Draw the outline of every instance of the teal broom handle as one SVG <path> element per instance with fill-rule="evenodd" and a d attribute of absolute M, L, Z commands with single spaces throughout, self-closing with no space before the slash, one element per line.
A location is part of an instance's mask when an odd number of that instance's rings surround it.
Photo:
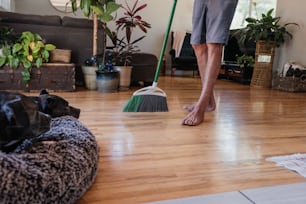
<path fill-rule="evenodd" d="M 164 37 L 164 38 L 161 51 L 158 62 L 157 67 L 157 69 L 155 73 L 154 82 L 157 83 L 160 72 L 161 67 L 165 51 L 167 44 L 168 39 L 171 27 L 173 20 L 174 15 L 176 8 L 177 0 L 174 0 L 173 7 L 172 5 L 172 10 L 170 16 L 170 17 L 167 28 L 166 33 Z"/>

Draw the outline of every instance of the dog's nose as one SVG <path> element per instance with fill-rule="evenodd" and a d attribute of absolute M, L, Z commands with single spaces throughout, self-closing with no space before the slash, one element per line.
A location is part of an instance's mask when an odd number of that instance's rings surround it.
<path fill-rule="evenodd" d="M 69 109 L 70 115 L 76 118 L 79 118 L 80 114 L 80 109 L 72 107 L 73 106 L 69 106 Z"/>

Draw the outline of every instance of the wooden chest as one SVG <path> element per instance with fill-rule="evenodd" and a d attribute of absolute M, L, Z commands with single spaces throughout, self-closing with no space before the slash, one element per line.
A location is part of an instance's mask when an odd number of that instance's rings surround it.
<path fill-rule="evenodd" d="M 0 68 L 0 90 L 11 90 L 34 91 L 38 91 L 42 89 L 46 89 L 50 91 L 75 91 L 75 64 L 59 63 L 45 63 L 39 68 L 33 67 L 31 73 L 31 79 L 25 84 L 22 79 L 21 68 L 13 69 L 6 66 Z"/>

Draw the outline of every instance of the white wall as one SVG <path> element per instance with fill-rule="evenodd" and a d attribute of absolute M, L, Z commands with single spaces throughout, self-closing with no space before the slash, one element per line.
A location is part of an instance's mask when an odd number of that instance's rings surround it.
<path fill-rule="evenodd" d="M 15 0 L 0 0 L 0 10 L 7 10 L 14 11 L 15 5 Z"/>
<path fill-rule="evenodd" d="M 289 41 L 282 46 L 277 50 L 275 61 L 276 60 L 274 69 L 281 70 L 284 64 L 289 61 L 294 61 L 306 65 L 306 21 L 305 14 L 306 0 L 278 0 L 277 5 L 277 10 L 276 15 L 281 16 L 281 20 L 283 23 L 294 22 L 299 24 L 299 28 L 294 27 L 290 26 L 289 28 L 293 35 L 293 39 Z"/>

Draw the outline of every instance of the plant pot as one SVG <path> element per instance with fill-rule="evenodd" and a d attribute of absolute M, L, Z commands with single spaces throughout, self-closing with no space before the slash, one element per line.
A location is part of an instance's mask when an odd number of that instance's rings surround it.
<path fill-rule="evenodd" d="M 114 66 L 114 69 L 120 72 L 119 76 L 120 74 L 119 86 L 119 90 L 122 91 L 128 90 L 130 89 L 131 79 L 132 66 Z"/>
<path fill-rule="evenodd" d="M 85 84 L 87 89 L 94 90 L 98 89 L 97 88 L 96 83 L 96 75 L 97 67 L 95 66 L 82 66 L 82 70 L 84 75 Z"/>
<path fill-rule="evenodd" d="M 119 83 L 119 71 L 105 71 L 97 70 L 96 73 L 96 78 L 97 90 L 100 92 L 108 93 L 112 92 L 116 92 L 118 91 Z"/>

